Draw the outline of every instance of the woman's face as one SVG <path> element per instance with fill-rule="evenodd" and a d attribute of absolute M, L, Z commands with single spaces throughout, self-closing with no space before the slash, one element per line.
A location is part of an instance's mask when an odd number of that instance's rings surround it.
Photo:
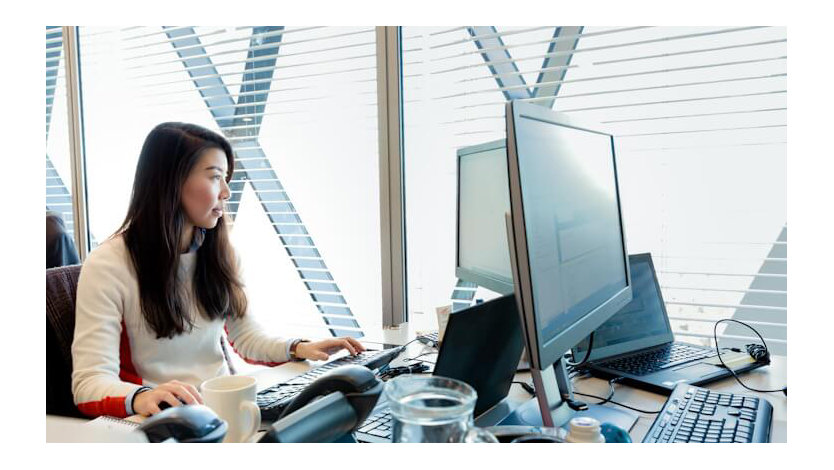
<path fill-rule="evenodd" d="M 226 154 L 221 150 L 216 148 L 211 148 L 204 151 L 197 163 L 191 170 L 182 188 L 182 199 L 181 203 L 186 216 L 187 222 L 194 226 L 210 229 L 215 227 L 219 219 L 223 214 L 224 203 L 230 196 L 230 190 L 225 178 L 228 171 Z"/>

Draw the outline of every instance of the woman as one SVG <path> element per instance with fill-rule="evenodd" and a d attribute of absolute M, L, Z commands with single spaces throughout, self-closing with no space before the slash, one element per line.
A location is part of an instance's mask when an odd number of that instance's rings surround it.
<path fill-rule="evenodd" d="M 222 136 L 198 126 L 180 123 L 163 123 L 154 128 L 146 138 L 139 159 L 128 213 L 119 231 L 92 252 L 81 269 L 76 300 L 76 322 L 72 349 L 73 363 L 72 386 L 76 406 L 88 416 L 108 415 L 122 417 L 134 414 L 150 415 L 160 411 L 160 402 L 172 405 L 203 403 L 196 387 L 206 379 L 230 373 L 220 344 L 224 329 L 233 348 L 249 362 L 273 366 L 289 360 L 324 359 L 343 348 L 354 354 L 365 350 L 354 338 L 335 338 L 316 342 L 267 336 L 250 317 L 234 251 L 230 245 L 223 205 L 230 195 L 229 182 L 235 164 L 231 146 Z"/>

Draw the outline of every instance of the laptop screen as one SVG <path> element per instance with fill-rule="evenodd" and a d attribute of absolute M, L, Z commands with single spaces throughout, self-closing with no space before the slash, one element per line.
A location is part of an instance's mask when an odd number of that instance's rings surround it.
<path fill-rule="evenodd" d="M 510 294 L 451 314 L 445 332 L 433 374 L 464 381 L 474 388 L 477 393 L 477 400 L 474 412 L 476 418 L 507 396 L 524 346 L 520 320 L 514 295 Z"/>
<path fill-rule="evenodd" d="M 632 290 L 633 300 L 603 324 L 595 331 L 591 359 L 604 358 L 670 342 L 674 339 L 657 280 L 650 254 L 629 255 L 629 260 L 633 285 Z M 587 340 L 584 340 L 574 348 L 574 360 L 583 359 L 587 349 Z"/>

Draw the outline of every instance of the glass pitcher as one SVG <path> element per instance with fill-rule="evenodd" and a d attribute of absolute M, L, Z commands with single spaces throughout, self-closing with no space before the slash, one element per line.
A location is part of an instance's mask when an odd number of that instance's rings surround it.
<path fill-rule="evenodd" d="M 492 434 L 485 430 L 474 426 L 473 415 L 477 395 L 473 388 L 464 382 L 440 376 L 402 375 L 391 380 L 386 383 L 384 392 L 389 404 L 392 417 L 392 434 L 393 442 L 430 442 L 434 443 L 453 442 L 499 442 Z"/>

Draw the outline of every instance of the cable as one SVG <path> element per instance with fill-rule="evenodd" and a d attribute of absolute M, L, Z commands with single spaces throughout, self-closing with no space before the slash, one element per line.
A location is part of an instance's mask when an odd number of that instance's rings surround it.
<path fill-rule="evenodd" d="M 403 374 L 421 374 L 427 372 L 430 368 L 421 362 L 407 366 L 401 366 L 387 369 L 377 375 L 381 380 L 387 380 Z"/>
<path fill-rule="evenodd" d="M 649 411 L 640 409 L 627 405 L 608 399 L 607 403 L 610 403 L 616 405 L 633 410 L 639 412 L 649 414 L 659 414 L 663 409 L 655 411 Z M 605 398 L 594 395 L 586 394 L 578 392 L 572 392 L 576 395 L 580 395 L 601 400 L 606 400 Z"/>
<path fill-rule="evenodd" d="M 611 401 L 615 393 L 614 387 L 614 383 L 620 382 L 619 381 L 623 378 L 621 377 L 617 377 L 610 379 L 608 382 L 610 391 L 608 396 L 604 399 L 596 404 L 598 405 L 602 405 Z"/>
<path fill-rule="evenodd" d="M 436 351 L 430 351 L 418 355 L 413 358 L 407 358 L 403 360 L 406 361 L 414 361 L 418 360 L 417 358 L 428 355 L 433 355 L 439 353 Z M 422 359 L 421 358 L 420 362 L 424 362 L 432 364 L 435 364 L 435 362 L 429 361 Z"/>
<path fill-rule="evenodd" d="M 525 382 L 521 381 L 513 381 L 512 383 L 516 384 L 520 384 L 530 395 L 535 396 L 536 394 L 535 390 L 533 386 Z"/>
<path fill-rule="evenodd" d="M 593 345 L 594 335 L 593 331 L 588 338 L 588 348 L 583 359 L 579 362 L 574 363 L 565 359 L 564 361 L 566 365 L 574 369 L 582 368 L 588 361 L 590 357 Z"/>
<path fill-rule="evenodd" d="M 753 388 L 743 383 L 736 373 L 729 367 L 725 364 L 721 355 L 718 343 L 717 334 L 717 329 L 718 325 L 724 322 L 732 322 L 740 324 L 750 329 L 758 336 L 763 345 L 751 344 L 746 345 L 747 352 L 752 358 L 758 362 L 770 362 L 769 357 L 769 351 L 764 339 L 755 328 L 741 321 L 733 319 L 721 319 L 716 322 L 714 326 L 714 338 L 716 351 L 722 366 L 727 369 L 741 386 L 751 391 L 764 393 L 781 392 L 787 397 L 787 386 L 780 389 L 768 390 L 762 390 Z"/>

